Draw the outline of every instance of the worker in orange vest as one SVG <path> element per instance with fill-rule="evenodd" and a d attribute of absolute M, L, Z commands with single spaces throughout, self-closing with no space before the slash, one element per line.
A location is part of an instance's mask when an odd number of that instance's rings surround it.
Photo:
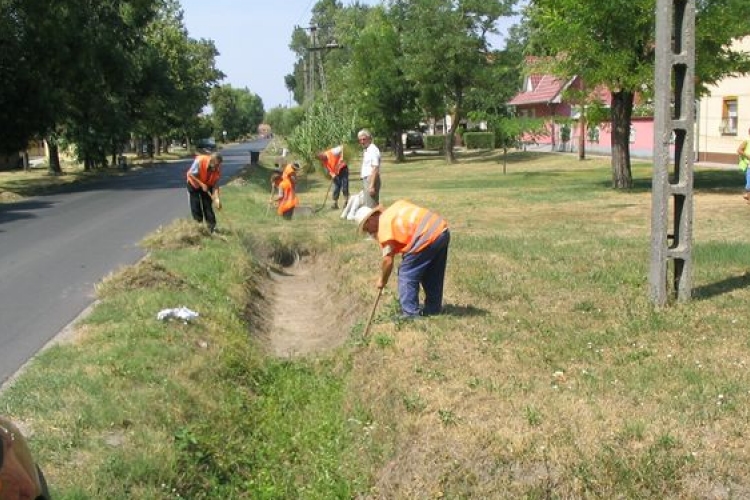
<path fill-rule="evenodd" d="M 349 197 L 349 173 L 348 166 L 344 158 L 344 149 L 342 144 L 317 154 L 317 157 L 324 167 L 331 178 L 333 186 L 333 191 L 332 196 L 333 200 L 332 209 L 339 209 L 338 200 L 341 192 L 344 197 L 344 207 L 348 203 Z"/>
<path fill-rule="evenodd" d="M 218 199 L 219 193 L 218 183 L 221 176 L 221 167 L 223 159 L 220 153 L 215 152 L 210 155 L 198 155 L 187 172 L 187 188 L 189 195 L 191 213 L 194 220 L 200 223 L 205 221 L 212 234 L 216 229 L 216 218 L 213 208 L 214 199 Z"/>
<path fill-rule="evenodd" d="M 401 317 L 407 319 L 423 316 L 438 314 L 442 311 L 443 289 L 450 237 L 450 233 L 447 222 L 436 213 L 404 200 L 399 200 L 386 209 L 380 205 L 374 208 L 360 207 L 355 215 L 359 231 L 370 235 L 378 242 L 382 249 L 382 258 L 381 271 L 376 284 L 377 288 L 381 289 L 385 287 L 393 269 L 395 255 L 402 254 L 402 260 L 398 272 L 398 290 L 401 309 Z M 419 302 L 420 285 L 425 290 L 425 305 L 420 309 Z"/>
<path fill-rule="evenodd" d="M 296 192 L 297 173 L 300 169 L 300 166 L 297 162 L 286 166 L 282 174 L 282 178 L 278 186 L 279 190 L 279 194 L 277 200 L 278 206 L 277 213 L 287 220 L 291 220 L 295 208 L 300 204 Z"/>

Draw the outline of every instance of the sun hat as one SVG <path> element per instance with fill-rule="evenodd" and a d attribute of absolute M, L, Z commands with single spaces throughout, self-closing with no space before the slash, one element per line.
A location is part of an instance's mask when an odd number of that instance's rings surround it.
<path fill-rule="evenodd" d="M 357 224 L 357 232 L 360 233 L 364 231 L 363 227 L 366 222 L 373 214 L 378 213 L 382 213 L 383 209 L 382 205 L 379 205 L 373 208 L 365 206 L 358 208 L 354 215 L 354 219 Z"/>

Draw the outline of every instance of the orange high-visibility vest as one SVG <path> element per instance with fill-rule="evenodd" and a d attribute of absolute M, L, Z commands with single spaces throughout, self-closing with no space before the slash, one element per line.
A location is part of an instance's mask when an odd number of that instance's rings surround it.
<path fill-rule="evenodd" d="M 211 170 L 208 169 L 211 157 L 207 155 L 202 155 L 198 157 L 199 165 L 198 175 L 196 177 L 202 182 L 210 187 L 214 187 L 219 180 L 221 173 L 220 167 L 215 167 Z M 187 180 L 195 189 L 200 189 L 200 184 L 196 184 L 190 176 L 190 169 L 186 172 Z"/>
<path fill-rule="evenodd" d="M 343 148 L 341 148 L 341 152 L 337 154 L 333 150 L 337 148 L 332 148 L 324 152 L 326 159 L 324 166 L 331 174 L 335 176 L 339 175 L 340 171 L 346 164 L 341 161 L 343 154 Z"/>
<path fill-rule="evenodd" d="M 435 213 L 404 200 L 399 200 L 382 212 L 380 216 L 378 228 L 378 242 L 383 247 L 389 244 L 393 247 L 395 253 L 418 253 L 438 238 L 448 227 L 447 223 L 442 217 Z"/>
<path fill-rule="evenodd" d="M 282 173 L 282 177 L 283 179 L 287 179 L 293 175 L 297 175 L 297 169 L 295 169 L 293 164 L 289 164 L 287 165 L 286 165 Z"/>
<path fill-rule="evenodd" d="M 299 202 L 296 195 L 293 182 L 288 178 L 284 178 L 279 185 L 279 188 L 282 192 L 282 197 L 279 203 L 277 210 L 278 215 L 282 215 L 286 212 L 298 206 Z"/>

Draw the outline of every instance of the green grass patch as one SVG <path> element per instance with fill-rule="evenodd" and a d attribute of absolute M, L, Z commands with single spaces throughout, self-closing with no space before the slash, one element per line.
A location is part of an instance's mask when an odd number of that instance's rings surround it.
<path fill-rule="evenodd" d="M 747 452 L 750 346 L 745 329 L 750 292 L 741 185 L 734 172 L 696 171 L 692 281 L 694 301 L 657 308 L 648 301 L 651 166 L 633 164 L 634 190 L 613 192 L 608 160 L 580 161 L 569 155 L 516 153 L 504 158 L 492 153 L 467 153 L 458 165 L 446 165 L 439 157 L 413 156 L 404 164 L 384 163 L 383 203 L 406 198 L 440 212 L 449 221 L 452 234 L 443 315 L 418 321 L 399 321 L 395 277 L 383 293 L 367 340 L 361 338 L 375 295 L 380 251 L 331 210 L 282 222 L 268 206 L 270 166 L 253 167 L 224 189 L 219 224 L 226 231 L 213 237 L 184 220 L 144 240 L 150 257 L 98 285 L 100 303 L 69 339 L 46 350 L 0 398 L 2 411 L 32 430 L 30 442 L 57 499 L 203 498 L 314 499 L 347 498 L 694 498 L 750 496 L 750 457 Z M 338 318 L 354 319 L 343 330 L 344 344 L 312 356 L 277 359 L 266 349 L 274 322 L 275 285 L 269 273 L 286 274 L 301 261 L 326 263 L 316 296 L 330 296 Z M 306 173 L 299 194 L 303 206 L 318 207 L 329 184 L 320 174 Z M 156 320 L 159 310 L 184 305 L 200 313 L 192 322 Z M 314 331 L 312 319 L 300 328 Z"/>

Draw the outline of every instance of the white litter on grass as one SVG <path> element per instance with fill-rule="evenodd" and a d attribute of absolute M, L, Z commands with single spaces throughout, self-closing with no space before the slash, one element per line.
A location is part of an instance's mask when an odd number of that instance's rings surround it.
<path fill-rule="evenodd" d="M 198 313 L 187 308 L 183 306 L 177 308 L 165 309 L 161 310 L 157 315 L 157 320 L 166 320 L 172 318 L 176 318 L 181 320 L 187 323 L 192 320 L 198 317 L 200 315 Z"/>

